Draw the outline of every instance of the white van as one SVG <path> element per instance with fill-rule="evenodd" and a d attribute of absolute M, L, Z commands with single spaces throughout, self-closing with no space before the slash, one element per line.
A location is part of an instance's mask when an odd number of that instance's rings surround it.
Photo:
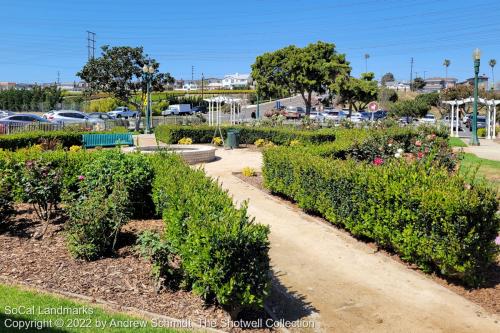
<path fill-rule="evenodd" d="M 161 112 L 162 116 L 179 115 L 183 115 L 192 114 L 191 104 L 173 104 L 175 105 L 170 105 L 167 109 Z"/>

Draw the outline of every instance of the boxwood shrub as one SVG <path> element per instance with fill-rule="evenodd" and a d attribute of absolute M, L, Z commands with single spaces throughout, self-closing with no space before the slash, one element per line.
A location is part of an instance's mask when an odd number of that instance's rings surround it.
<path fill-rule="evenodd" d="M 269 287 L 268 227 L 256 224 L 248 217 L 246 206 L 235 208 L 229 195 L 219 187 L 217 183 L 205 176 L 203 171 L 190 169 L 178 156 L 156 154 L 151 159 L 156 174 L 153 184 L 153 199 L 165 222 L 165 231 L 164 238 L 173 252 L 180 258 L 184 284 L 207 300 L 213 300 L 237 313 L 240 307 L 262 307 Z"/>
<path fill-rule="evenodd" d="M 294 140 L 298 140 L 303 143 L 315 143 L 330 142 L 335 140 L 335 132 L 329 129 L 310 131 L 299 130 L 291 128 L 281 127 L 259 127 L 234 126 L 230 127 L 221 127 L 223 136 L 226 137 L 228 129 L 235 129 L 239 131 L 240 143 L 253 144 L 256 140 L 261 139 L 272 142 L 279 145 L 287 145 Z M 192 139 L 194 143 L 211 143 L 214 136 L 219 136 L 220 134 L 216 132 L 214 127 L 204 125 L 194 126 L 170 125 L 160 125 L 155 130 L 155 135 L 158 140 L 170 144 L 174 144 L 184 137 L 188 137 Z"/>
<path fill-rule="evenodd" d="M 381 246 L 395 251 L 405 260 L 416 264 L 425 270 L 435 270 L 446 276 L 460 279 L 473 286 L 481 282 L 483 271 L 493 262 L 498 249 L 493 242 L 498 233 L 499 219 L 496 213 L 498 206 L 495 192 L 482 183 L 467 184 L 461 176 L 451 173 L 445 168 L 419 163 L 411 163 L 396 159 L 378 166 L 353 160 L 343 160 L 323 157 L 305 150 L 286 147 L 276 147 L 264 151 L 264 164 L 263 173 L 265 185 L 273 192 L 291 198 L 304 210 L 321 215 L 329 221 L 345 228 L 355 235 L 367 237 L 374 240 Z"/>

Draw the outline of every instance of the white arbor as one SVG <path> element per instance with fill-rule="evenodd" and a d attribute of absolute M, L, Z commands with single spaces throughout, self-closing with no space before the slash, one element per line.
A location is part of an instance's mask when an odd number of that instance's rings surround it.
<path fill-rule="evenodd" d="M 218 96 L 204 100 L 209 103 L 208 112 L 208 124 L 212 126 L 220 126 L 222 123 L 222 105 L 227 104 L 230 106 L 229 123 L 233 125 L 240 121 L 241 119 L 242 103 L 241 99 L 223 96 Z"/>
<path fill-rule="evenodd" d="M 487 106 L 486 125 L 486 139 L 494 139 L 496 136 L 496 131 L 495 127 L 497 118 L 496 117 L 496 109 L 497 105 L 500 105 L 500 100 L 487 100 L 482 98 L 478 98 L 478 103 L 482 104 Z M 458 137 L 458 133 L 459 111 L 459 107 L 468 103 L 474 103 L 474 97 L 470 97 L 465 99 L 450 101 L 444 101 L 443 104 L 451 105 L 450 128 L 450 135 Z M 454 127 L 456 128 L 456 132 L 454 132 Z M 456 122 L 454 125 L 454 121 Z"/>

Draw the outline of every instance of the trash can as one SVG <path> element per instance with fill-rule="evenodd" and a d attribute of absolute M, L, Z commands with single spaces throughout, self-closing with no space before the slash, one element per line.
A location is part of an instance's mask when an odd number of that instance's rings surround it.
<path fill-rule="evenodd" d="M 239 147 L 239 131 L 237 130 L 229 130 L 228 129 L 227 134 L 226 144 L 228 148 L 233 149 Z"/>

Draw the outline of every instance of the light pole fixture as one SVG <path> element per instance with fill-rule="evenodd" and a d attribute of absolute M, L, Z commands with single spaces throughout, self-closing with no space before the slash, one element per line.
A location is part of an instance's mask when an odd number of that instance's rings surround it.
<path fill-rule="evenodd" d="M 480 144 L 478 139 L 477 130 L 478 105 L 478 78 L 480 67 L 480 63 L 481 51 L 477 48 L 473 51 L 474 69 L 475 74 L 474 79 L 474 95 L 473 110 L 472 125 L 472 129 L 470 141 L 470 145 L 477 146 Z"/>
<path fill-rule="evenodd" d="M 147 85 L 147 89 L 146 114 L 146 119 L 145 134 L 149 134 L 151 131 L 150 116 L 151 118 L 151 85 L 152 77 L 155 71 L 154 66 L 145 64 L 143 67 L 143 72 L 145 75 L 145 77 Z"/>

